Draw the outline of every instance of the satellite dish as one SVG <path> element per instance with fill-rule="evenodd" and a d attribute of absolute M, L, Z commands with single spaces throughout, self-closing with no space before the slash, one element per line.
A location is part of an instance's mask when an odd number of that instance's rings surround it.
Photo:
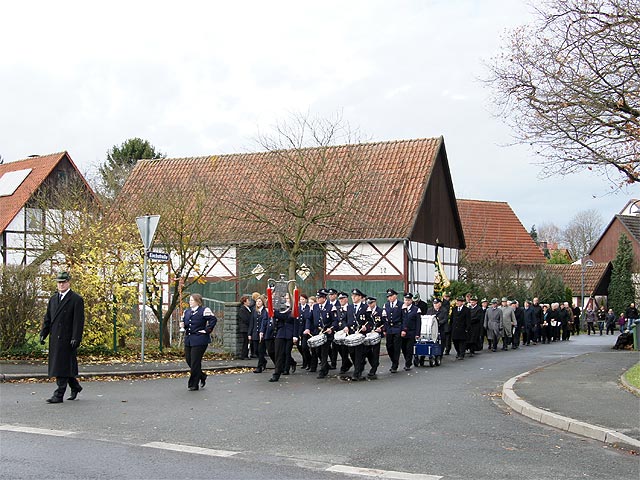
<path fill-rule="evenodd" d="M 595 264 L 593 260 L 589 259 L 587 261 L 586 259 L 585 266 L 588 267 L 593 267 Z"/>

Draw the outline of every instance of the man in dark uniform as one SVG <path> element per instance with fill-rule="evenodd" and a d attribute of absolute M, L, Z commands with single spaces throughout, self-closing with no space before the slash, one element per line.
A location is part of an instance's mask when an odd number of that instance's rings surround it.
<path fill-rule="evenodd" d="M 332 309 L 333 323 L 333 331 L 336 332 L 344 330 L 348 324 L 348 295 L 344 292 L 340 292 L 338 295 L 338 303 L 337 308 Z M 349 350 L 347 346 L 343 344 L 336 344 L 334 341 L 333 349 L 340 354 L 341 362 L 340 374 L 343 375 L 350 370 L 353 364 L 349 356 Z"/>
<path fill-rule="evenodd" d="M 450 293 L 445 291 L 443 294 L 442 304 L 441 308 L 446 312 L 447 316 L 447 321 L 444 326 L 444 328 L 440 330 L 444 351 L 444 355 L 449 355 L 451 348 L 451 344 L 450 323 L 449 321 L 451 312 L 451 308 Z"/>
<path fill-rule="evenodd" d="M 331 313 L 328 309 L 329 305 L 326 298 L 327 291 L 323 289 L 317 292 L 317 302 L 313 307 L 311 317 L 304 334 L 315 335 L 323 332 L 327 337 L 327 341 L 322 345 L 315 349 L 315 360 L 312 352 L 311 368 L 310 371 L 314 371 L 319 360 L 320 364 L 320 371 L 318 377 L 319 380 L 327 377 L 329 369 L 329 346 L 333 341 L 332 318 Z"/>
<path fill-rule="evenodd" d="M 543 316 L 543 312 L 542 307 L 539 303 L 539 298 L 535 297 L 532 304 L 534 319 L 535 319 L 534 332 L 533 344 L 536 345 L 540 341 L 542 330 Z"/>
<path fill-rule="evenodd" d="M 481 343 L 483 338 L 482 333 L 482 329 L 484 321 L 484 311 L 478 304 L 478 296 L 472 295 L 470 299 L 470 322 L 469 335 L 467 344 L 467 348 L 469 351 L 469 356 L 473 357 L 478 348 L 478 344 Z"/>
<path fill-rule="evenodd" d="M 382 308 L 377 306 L 377 299 L 374 297 L 368 297 L 367 300 L 368 308 L 366 313 L 372 326 L 372 330 L 381 335 L 383 335 L 384 323 L 382 319 Z M 365 347 L 365 355 L 370 366 L 370 370 L 367 376 L 369 379 L 373 380 L 377 379 L 377 369 L 379 365 L 379 360 L 381 341 L 379 343 Z"/>
<path fill-rule="evenodd" d="M 308 296 L 304 293 L 300 295 L 299 304 L 299 312 L 296 332 L 296 336 L 298 339 L 297 348 L 303 360 L 302 368 L 306 370 L 310 369 L 310 352 L 307 343 L 307 336 L 303 334 L 306 327 L 306 323 L 311 313 L 311 309 L 308 303 Z"/>
<path fill-rule="evenodd" d="M 278 382 L 281 374 L 289 374 L 289 361 L 294 339 L 297 341 L 294 331 L 296 327 L 297 319 L 293 317 L 290 305 L 284 305 L 281 310 L 274 313 L 274 317 L 275 339 L 274 343 L 275 355 L 275 370 L 268 382 Z M 295 367 L 292 369 L 295 371 Z"/>
<path fill-rule="evenodd" d="M 581 309 L 575 302 L 572 311 L 574 319 L 574 323 L 572 335 L 579 335 L 580 331 L 581 323 Z"/>
<path fill-rule="evenodd" d="M 521 333 L 524 329 L 524 309 L 522 308 L 517 300 L 513 300 L 512 305 L 513 310 L 514 308 L 514 313 L 516 320 L 516 325 L 514 328 L 513 332 L 512 349 L 518 349 L 520 342 Z"/>
<path fill-rule="evenodd" d="M 328 296 L 328 307 L 329 311 L 339 308 L 340 304 L 338 297 L 339 293 L 335 288 L 330 288 L 327 290 Z M 329 359 L 330 357 L 329 368 L 332 369 L 337 369 L 337 358 L 340 351 L 337 345 L 332 342 L 329 346 Z"/>
<path fill-rule="evenodd" d="M 351 291 L 352 304 L 348 305 L 347 312 L 347 323 L 349 334 L 353 334 L 358 333 L 366 335 L 370 331 L 372 326 L 366 313 L 367 308 L 363 301 L 364 295 L 359 289 L 355 288 Z M 365 346 L 361 343 L 360 345 L 348 347 L 349 353 L 354 366 L 354 373 L 352 379 L 353 381 L 366 380 L 362 376 L 365 360 Z"/>
<path fill-rule="evenodd" d="M 387 289 L 387 301 L 384 306 L 382 313 L 382 317 L 385 323 L 385 331 L 386 347 L 391 364 L 390 373 L 397 373 L 402 342 L 401 332 L 402 330 L 402 306 L 398 300 L 397 293 L 394 289 Z"/>
<path fill-rule="evenodd" d="M 464 360 L 466 345 L 468 341 L 468 337 L 470 328 L 470 313 L 468 308 L 464 304 L 466 299 L 462 296 L 458 296 L 456 300 L 457 305 L 453 310 L 451 314 L 451 338 L 456 351 L 456 359 Z"/>
<path fill-rule="evenodd" d="M 402 320 L 401 345 L 403 356 L 405 360 L 405 365 L 404 370 L 409 371 L 413 365 L 414 355 L 414 347 L 421 323 L 421 312 L 417 306 L 413 302 L 413 294 L 409 293 L 404 293 L 404 304 L 402 308 Z"/>
<path fill-rule="evenodd" d="M 247 296 L 242 296 L 240 299 L 241 306 L 238 312 L 239 324 L 239 330 L 242 335 L 243 333 L 243 341 L 240 354 L 240 359 L 249 359 L 249 336 L 251 336 L 250 325 L 253 310 L 251 306 L 251 297 Z"/>
<path fill-rule="evenodd" d="M 57 387 L 52 397 L 46 400 L 49 403 L 62 403 L 67 386 L 72 390 L 68 400 L 75 400 L 82 389 L 76 377 L 78 373 L 77 350 L 82 339 L 85 317 L 83 297 L 70 289 L 71 277 L 68 272 L 60 272 L 56 277 L 58 293 L 54 294 L 49 300 L 42 328 L 40 332 L 40 342 L 43 346 L 46 338 L 49 334 L 49 346 L 48 373 L 49 377 L 56 377 Z"/>

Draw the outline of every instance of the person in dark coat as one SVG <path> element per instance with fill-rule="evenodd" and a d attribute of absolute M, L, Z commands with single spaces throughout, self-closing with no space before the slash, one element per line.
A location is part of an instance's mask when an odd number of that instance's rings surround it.
<path fill-rule="evenodd" d="M 466 347 L 469 351 L 470 357 L 473 357 L 475 352 L 478 348 L 478 344 L 481 344 L 483 338 L 482 329 L 484 321 L 484 311 L 478 304 L 478 299 L 475 295 L 470 298 L 470 306 L 469 310 L 470 318 L 470 323 L 468 341 Z"/>
<path fill-rule="evenodd" d="M 297 320 L 292 314 L 291 307 L 288 305 L 280 311 L 274 313 L 275 341 L 274 339 L 275 361 L 275 370 L 268 382 L 278 382 L 281 374 L 289 374 L 290 367 L 295 373 L 295 363 L 290 365 L 290 357 L 294 341 L 297 342 L 298 338 L 294 336 Z"/>
<path fill-rule="evenodd" d="M 456 359 L 464 360 L 465 355 L 465 350 L 469 337 L 470 323 L 471 321 L 469 309 L 464 305 L 465 301 L 465 297 L 459 296 L 456 300 L 457 306 L 452 310 L 451 317 L 451 339 L 454 345 L 456 352 Z"/>
<path fill-rule="evenodd" d="M 534 328 L 534 336 L 533 340 L 534 344 L 536 344 L 541 341 L 542 336 L 543 314 L 543 308 L 539 301 L 538 297 L 534 297 L 533 300 L 532 307 L 534 310 L 535 325 Z"/>
<path fill-rule="evenodd" d="M 366 313 L 368 316 L 368 320 L 372 326 L 371 330 L 383 336 L 384 323 L 382 319 L 382 309 L 377 306 L 377 299 L 374 297 L 368 297 L 367 300 L 368 308 Z M 374 345 L 370 345 L 366 347 L 365 354 L 367 360 L 370 366 L 370 370 L 367 376 L 369 379 L 373 380 L 377 379 L 377 369 L 379 365 L 379 359 L 381 342 Z"/>
<path fill-rule="evenodd" d="M 561 329 L 561 333 L 560 337 L 562 341 L 568 341 L 570 337 L 570 331 L 573 329 L 570 326 L 570 322 L 572 318 L 572 313 L 568 302 L 564 302 L 560 307 L 559 318 Z"/>
<path fill-rule="evenodd" d="M 352 303 L 347 308 L 347 326 L 349 334 L 359 333 L 365 335 L 371 331 L 373 324 L 370 320 L 370 316 L 366 315 L 367 307 L 363 301 L 365 295 L 359 289 L 354 288 L 351 293 Z M 349 346 L 348 349 L 354 368 L 354 372 L 351 381 L 367 380 L 362 375 L 365 363 L 365 345 L 361 344 L 356 346 Z"/>
<path fill-rule="evenodd" d="M 251 306 L 252 298 L 248 296 L 242 296 L 240 299 L 241 306 L 238 312 L 239 324 L 239 333 L 242 334 L 243 342 L 240 352 L 240 359 L 249 359 L 249 328 L 253 310 Z"/>
<path fill-rule="evenodd" d="M 524 310 L 519 304 L 517 300 L 512 300 L 512 306 L 516 320 L 516 325 L 514 326 L 512 340 L 512 349 L 516 349 L 519 347 L 521 334 L 524 328 Z"/>
<path fill-rule="evenodd" d="M 77 351 L 82 339 L 85 320 L 84 303 L 83 298 L 77 293 L 70 289 L 71 277 L 68 272 L 60 272 L 56 277 L 58 293 L 54 294 L 49 300 L 42 328 L 40 332 L 40 342 L 43 346 L 48 335 L 49 338 L 48 377 L 56 377 L 57 388 L 52 397 L 46 400 L 49 403 L 62 403 L 67 386 L 72 390 L 68 400 L 75 400 L 82 389 L 77 379 L 78 372 Z"/>
<path fill-rule="evenodd" d="M 383 307 L 382 316 L 385 323 L 385 336 L 387 352 L 391 363 L 390 373 L 397 373 L 402 343 L 401 330 L 402 332 L 402 306 L 398 300 L 397 293 L 394 289 L 388 289 L 386 293 L 387 295 L 387 301 Z"/>
<path fill-rule="evenodd" d="M 625 315 L 624 316 L 627 321 L 626 328 L 630 330 L 632 325 L 640 318 L 639 312 L 634 302 L 631 302 L 629 306 L 625 311 Z"/>
<path fill-rule="evenodd" d="M 441 337 L 444 348 L 444 355 L 449 355 L 452 345 L 451 341 L 450 326 L 451 304 L 449 292 L 444 292 L 442 302 L 442 309 L 446 312 L 447 316 L 447 320 L 444 326 L 440 326 L 439 330 L 441 334 Z"/>
<path fill-rule="evenodd" d="M 327 340 L 322 346 L 311 349 L 311 365 L 310 372 L 315 372 L 317 367 L 318 362 L 320 362 L 320 371 L 317 379 L 323 379 L 327 377 L 330 365 L 330 358 L 329 360 L 330 350 L 329 345 L 333 340 L 332 320 L 333 321 L 331 312 L 329 308 L 333 309 L 327 300 L 328 293 L 325 289 L 321 289 L 316 293 L 317 301 L 313 306 L 311 315 L 308 320 L 304 334 L 310 336 L 314 336 L 323 333 L 327 336 Z"/>
<path fill-rule="evenodd" d="M 253 310 L 250 322 L 249 333 L 249 338 L 253 345 L 253 351 L 258 355 L 258 363 L 254 373 L 261 373 L 265 369 L 267 364 L 266 355 L 266 343 L 260 335 L 262 325 L 268 318 L 268 314 L 264 304 L 264 297 L 258 297 L 255 301 L 255 307 Z"/>
<path fill-rule="evenodd" d="M 337 333 L 346 329 L 348 325 L 348 308 L 349 310 L 348 295 L 344 292 L 339 292 L 338 297 L 338 303 L 335 308 L 331 310 L 333 331 Z M 340 375 L 345 375 L 353 365 L 352 359 L 350 358 L 349 347 L 343 344 L 336 344 L 335 341 L 331 351 L 339 352 L 341 359 Z"/>
<path fill-rule="evenodd" d="M 523 341 L 523 345 L 530 346 L 532 341 L 534 346 L 536 344 L 534 334 L 536 321 L 535 314 L 532 304 L 529 300 L 526 300 L 524 304 L 525 305 L 524 312 L 524 322 Z"/>
<path fill-rule="evenodd" d="M 302 358 L 302 369 L 308 370 L 309 368 L 311 355 L 306 341 L 308 336 L 302 334 L 306 327 L 306 323 L 311 313 L 311 309 L 308 303 L 308 296 L 305 294 L 301 294 L 299 302 L 299 313 L 296 331 L 296 335 L 298 338 L 297 348 Z"/>
<path fill-rule="evenodd" d="M 210 336 L 217 322 L 217 319 L 209 307 L 203 307 L 202 295 L 194 293 L 189 298 L 189 302 L 190 308 L 185 310 L 180 324 L 185 330 L 184 345 L 185 359 L 190 369 L 190 376 L 188 382 L 188 388 L 191 392 L 199 389 L 198 382 L 200 382 L 200 387 L 204 387 L 206 382 L 207 375 L 202 371 L 201 364 L 203 356 L 211 340 Z"/>
<path fill-rule="evenodd" d="M 401 343 L 402 352 L 405 362 L 404 370 L 409 371 L 413 365 L 414 359 L 414 347 L 416 340 L 420 333 L 422 311 L 413 303 L 413 295 L 410 293 L 404 293 L 404 304 L 402 308 L 402 320 Z"/>
<path fill-rule="evenodd" d="M 274 343 L 275 339 L 274 322 L 273 318 L 269 317 L 268 313 L 262 316 L 262 321 L 260 327 L 260 341 L 264 346 L 264 350 L 275 365 L 275 352 Z M 264 362 L 264 365 L 266 365 L 266 358 Z"/>
<path fill-rule="evenodd" d="M 572 330 L 573 335 L 579 335 L 581 326 L 581 308 L 577 306 L 578 305 L 574 303 L 572 310 L 574 320 L 573 331 Z"/>

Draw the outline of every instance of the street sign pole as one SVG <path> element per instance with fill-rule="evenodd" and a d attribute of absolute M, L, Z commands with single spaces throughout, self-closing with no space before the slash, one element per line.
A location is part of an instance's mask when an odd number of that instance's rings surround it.
<path fill-rule="evenodd" d="M 159 215 L 144 215 L 146 216 L 137 217 L 136 220 L 144 247 L 143 274 L 143 296 L 142 303 L 141 326 L 141 362 L 144 363 L 145 333 L 147 294 L 147 275 L 148 253 L 153 241 L 153 239 L 160 217 Z"/>

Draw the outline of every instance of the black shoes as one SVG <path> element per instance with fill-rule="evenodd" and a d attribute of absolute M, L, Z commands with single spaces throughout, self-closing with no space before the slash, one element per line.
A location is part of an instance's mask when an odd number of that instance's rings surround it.
<path fill-rule="evenodd" d="M 323 379 L 327 377 L 327 375 L 322 373 L 320 374 L 315 378 L 319 379 Z"/>
<path fill-rule="evenodd" d="M 269 380 L 269 382 L 278 382 L 279 380 L 279 376 L 277 376 L 274 374 Z"/>
<path fill-rule="evenodd" d="M 191 391 L 198 391 L 199 389 L 196 385 L 195 387 L 191 386 L 193 387 L 188 387 L 188 390 Z"/>
<path fill-rule="evenodd" d="M 76 400 L 78 393 L 80 393 L 81 392 L 83 388 L 80 386 L 77 390 L 72 388 L 70 396 L 69 395 L 68 400 Z"/>
<path fill-rule="evenodd" d="M 263 372 L 263 368 L 261 367 L 257 367 L 257 368 L 253 370 L 253 374 L 254 373 L 258 374 Z"/>
<path fill-rule="evenodd" d="M 291 373 L 295 373 L 297 366 L 297 364 L 295 363 L 293 363 L 290 365 Z"/>
<path fill-rule="evenodd" d="M 52 404 L 63 403 L 63 399 L 60 397 L 52 396 L 52 397 L 46 400 L 46 402 Z"/>
<path fill-rule="evenodd" d="M 200 388 L 204 388 L 206 383 L 206 377 L 204 377 L 200 379 Z"/>
<path fill-rule="evenodd" d="M 376 373 L 371 373 L 371 372 L 366 376 L 371 380 L 377 380 L 377 378 L 378 378 Z"/>
<path fill-rule="evenodd" d="M 405 366 L 404 369 L 405 371 L 409 371 L 411 370 L 411 366 Z"/>

